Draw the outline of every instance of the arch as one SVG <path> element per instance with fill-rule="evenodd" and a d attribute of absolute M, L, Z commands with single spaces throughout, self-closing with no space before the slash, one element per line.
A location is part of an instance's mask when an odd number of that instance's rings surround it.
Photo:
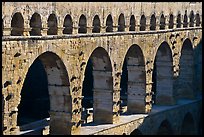
<path fill-rule="evenodd" d="M 185 11 L 183 22 L 183 26 L 185 29 L 188 25 L 188 22 L 187 11 Z"/>
<path fill-rule="evenodd" d="M 131 114 L 132 113 L 144 113 L 145 111 L 145 100 L 146 84 L 145 86 L 146 80 L 145 65 L 144 61 L 144 57 L 143 53 L 141 49 L 138 45 L 134 44 L 129 48 L 127 52 L 124 60 L 122 73 L 121 80 L 121 86 L 120 84 L 121 90 L 121 94 L 120 92 L 122 102 L 121 104 L 121 108 L 125 107 L 126 103 L 127 105 L 127 113 Z"/>
<path fill-rule="evenodd" d="M 160 125 L 157 132 L 157 135 L 173 135 L 174 134 L 172 128 L 172 127 L 168 120 L 163 120 Z"/>
<path fill-rule="evenodd" d="M 93 21 L 93 26 L 92 33 L 100 33 L 100 20 L 98 15 L 95 15 Z"/>
<path fill-rule="evenodd" d="M 57 22 L 57 18 L 55 14 L 50 14 L 49 18 L 48 19 L 48 28 L 47 35 L 57 35 L 58 26 Z"/>
<path fill-rule="evenodd" d="M 152 90 L 154 93 L 153 97 L 152 98 L 153 102 L 158 105 L 172 105 L 174 104 L 173 91 L 173 62 L 172 53 L 170 48 L 167 42 L 162 42 L 157 51 L 154 62 L 154 65 L 152 77 L 153 84 L 152 86 Z"/>
<path fill-rule="evenodd" d="M 87 33 L 87 20 L 85 16 L 85 15 L 82 14 L 80 17 L 79 22 L 79 26 L 78 33 Z"/>
<path fill-rule="evenodd" d="M 30 32 L 30 35 L 33 36 L 41 36 L 42 23 L 40 14 L 36 13 L 34 13 L 31 18 L 30 23 L 30 27 L 32 28 Z"/>
<path fill-rule="evenodd" d="M 174 23 L 174 18 L 173 14 L 170 14 L 169 21 L 169 29 L 173 29 Z"/>
<path fill-rule="evenodd" d="M 14 14 L 11 21 L 11 28 L 12 28 L 11 32 L 11 36 L 23 36 L 24 26 L 24 20 L 22 14 L 19 12 L 18 12 Z"/>
<path fill-rule="evenodd" d="M 121 13 L 118 20 L 118 31 L 120 32 L 125 31 L 125 20 L 124 15 L 125 14 Z"/>
<path fill-rule="evenodd" d="M 145 15 L 142 15 L 140 21 L 140 31 L 145 31 L 146 29 L 146 19 Z"/>
<path fill-rule="evenodd" d="M 150 22 L 150 30 L 156 30 L 156 18 L 154 13 L 151 17 Z"/>
<path fill-rule="evenodd" d="M 143 135 L 142 132 L 138 129 L 136 129 L 129 134 L 131 135 Z"/>
<path fill-rule="evenodd" d="M 177 23 L 176 27 L 179 28 L 181 28 L 181 15 L 180 12 L 177 16 Z"/>
<path fill-rule="evenodd" d="M 193 98 L 194 96 L 193 86 L 194 68 L 193 48 L 190 39 L 187 38 L 183 43 L 181 51 L 181 54 L 179 62 L 180 67 L 179 72 L 179 88 L 177 90 L 178 98 L 182 97 L 183 98 Z"/>
<path fill-rule="evenodd" d="M 109 14 L 106 20 L 106 32 L 113 32 L 113 22 L 111 14 Z"/>
<path fill-rule="evenodd" d="M 198 12 L 195 17 L 196 23 L 196 27 L 200 26 L 200 16 Z"/>
<path fill-rule="evenodd" d="M 113 85 L 112 68 L 111 61 L 109 56 L 107 52 L 104 48 L 100 47 L 99 47 L 94 50 L 89 58 L 88 64 L 91 59 L 91 61 L 90 65 L 93 77 L 93 82 L 89 82 L 90 85 L 85 85 L 87 86 L 91 86 L 93 83 L 92 95 L 93 93 L 93 122 L 97 124 L 112 123 L 113 123 Z M 85 76 L 87 76 L 86 73 Z M 83 79 L 86 80 L 86 79 L 87 78 Z M 84 91 L 86 90 L 81 90 Z M 105 118 L 104 116 L 105 114 Z"/>
<path fill-rule="evenodd" d="M 160 20 L 160 30 L 164 30 L 165 28 L 165 18 L 163 14 L 162 13 Z"/>
<path fill-rule="evenodd" d="M 192 10 L 190 13 L 189 19 L 190 17 L 190 22 L 189 26 L 192 27 L 194 27 L 194 12 Z"/>
<path fill-rule="evenodd" d="M 196 135 L 196 133 L 195 122 L 191 113 L 189 112 L 188 111 L 184 117 L 183 122 L 182 120 L 181 131 L 181 135 Z"/>
<path fill-rule="evenodd" d="M 41 67 L 44 71 L 46 75 L 42 75 L 44 77 L 46 76 L 47 82 L 43 83 L 46 84 L 46 88 L 48 91 L 50 103 L 50 108 L 49 112 L 50 118 L 50 134 L 71 134 L 71 118 L 72 102 L 70 92 L 70 85 L 66 68 L 60 57 L 56 54 L 52 52 L 44 52 L 36 58 L 37 59 L 32 63 L 36 63 L 37 60 L 38 64 L 40 60 L 41 66 L 45 67 Z M 32 65 L 29 69 L 26 77 L 29 77 L 29 72 L 32 68 L 31 69 Z M 36 89 L 40 89 L 40 85 L 37 85 Z M 33 95 L 39 96 L 35 92 Z M 21 102 L 24 99 L 22 95 Z M 32 99 L 32 94 L 30 102 L 34 97 Z M 26 81 L 23 82 L 26 84 Z M 30 105 L 32 104 L 28 104 L 26 105 Z"/>
<path fill-rule="evenodd" d="M 136 22 L 135 17 L 136 16 L 132 15 L 131 14 L 130 23 L 129 31 L 135 31 Z"/>
<path fill-rule="evenodd" d="M 64 27 L 63 34 L 72 34 L 73 30 L 73 23 L 72 19 L 70 15 L 66 15 L 66 18 L 65 16 L 63 27 Z"/>

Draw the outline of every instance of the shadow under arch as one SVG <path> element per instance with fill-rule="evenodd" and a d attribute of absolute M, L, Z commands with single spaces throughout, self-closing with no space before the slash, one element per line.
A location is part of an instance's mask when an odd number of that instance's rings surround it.
<path fill-rule="evenodd" d="M 123 64 L 122 72 L 120 86 L 121 90 L 120 94 L 121 104 L 121 114 L 126 113 L 126 108 L 128 114 L 133 113 L 145 113 L 145 105 L 146 85 L 146 75 L 145 68 L 144 57 L 143 53 L 141 49 L 138 45 L 134 44 L 128 50 L 124 59 Z"/>
<path fill-rule="evenodd" d="M 158 135 L 173 135 L 174 134 L 172 128 L 172 127 L 169 122 L 169 121 L 165 119 L 165 120 L 162 121 L 158 129 L 157 134 Z"/>
<path fill-rule="evenodd" d="M 154 66 L 152 76 L 152 82 L 153 80 L 152 88 L 152 92 L 154 93 L 152 97 L 153 103 L 157 105 L 171 105 L 175 104 L 174 96 L 173 91 L 173 63 L 172 52 L 167 42 L 162 42 L 157 51 L 154 62 Z"/>
<path fill-rule="evenodd" d="M 93 118 L 84 117 L 86 121 L 84 124 L 88 123 L 93 124 L 102 124 L 113 123 L 113 87 L 112 68 L 111 61 L 109 56 L 107 52 L 104 48 L 100 47 L 98 47 L 93 51 L 88 60 L 85 72 L 85 77 L 83 82 L 82 95 L 85 97 L 82 101 L 82 105 L 85 109 L 89 114 L 85 113 L 86 115 L 93 116 Z M 86 110 L 89 106 L 93 107 L 93 113 L 89 112 Z M 90 98 L 85 101 L 86 98 Z M 88 102 L 91 104 L 86 104 Z M 90 103 L 93 102 L 92 104 Z"/>
<path fill-rule="evenodd" d="M 131 135 L 143 135 L 142 132 L 138 129 L 136 129 L 129 134 Z"/>
<path fill-rule="evenodd" d="M 21 114 L 23 113 L 21 112 L 26 111 L 32 113 L 32 107 L 27 107 L 23 106 L 22 101 L 28 97 L 30 102 L 32 103 L 36 103 L 34 99 L 36 98 L 33 96 L 36 96 L 41 99 L 42 99 L 39 95 L 43 94 L 46 99 L 41 105 L 46 104 L 45 110 L 43 110 L 45 114 L 44 115 L 45 117 L 50 116 L 50 120 L 49 124 L 50 128 L 50 133 L 48 134 L 60 134 L 64 135 L 67 134 L 71 134 L 71 99 L 70 91 L 69 87 L 70 85 L 66 68 L 60 57 L 56 54 L 52 52 L 45 52 L 43 53 L 37 57 L 30 67 L 27 73 L 22 90 L 21 95 L 22 93 L 21 102 L 19 106 L 19 112 L 18 119 L 23 119 L 19 117 L 22 116 L 26 116 Z M 31 86 L 33 81 L 27 81 L 28 79 L 32 80 L 32 77 L 35 77 L 35 75 L 38 75 L 41 73 L 40 79 L 36 79 L 38 80 L 36 81 L 44 81 L 43 89 L 39 90 L 44 93 L 38 93 L 37 89 L 41 89 L 40 88 L 39 82 L 36 83 L 38 84 L 30 87 L 29 86 L 30 84 Z M 40 113 L 39 108 L 40 108 L 39 104 L 35 109 L 35 113 L 36 115 Z M 30 90 L 31 90 L 32 95 L 28 95 Z M 31 87 L 35 87 L 35 89 L 30 89 L 28 88 L 33 88 Z M 28 105 L 34 105 L 32 104 L 25 104 Z M 41 70 L 38 69 L 39 66 Z M 42 71 L 40 73 L 37 71 Z M 25 93 L 27 94 L 23 94 L 23 92 Z M 33 68 L 36 67 L 38 68 Z"/>
<path fill-rule="evenodd" d="M 187 112 L 184 117 L 183 120 L 181 127 L 181 135 L 196 135 L 196 133 L 195 122 L 191 113 L 189 112 Z"/>

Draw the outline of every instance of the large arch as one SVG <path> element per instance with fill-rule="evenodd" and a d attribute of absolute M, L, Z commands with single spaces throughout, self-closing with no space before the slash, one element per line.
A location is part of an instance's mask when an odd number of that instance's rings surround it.
<path fill-rule="evenodd" d="M 178 76 L 179 82 L 179 86 L 177 90 L 178 99 L 179 98 L 193 98 L 194 96 L 193 84 L 194 70 L 194 66 L 193 49 L 192 44 L 190 40 L 190 39 L 187 38 L 183 43 L 181 51 L 181 54 L 179 62 L 180 69 L 179 70 L 179 78 Z"/>
<path fill-rule="evenodd" d="M 145 105 L 146 85 L 146 76 L 145 69 L 144 56 L 142 51 L 140 47 L 139 46 L 134 44 L 128 50 L 125 57 L 123 65 L 123 70 L 121 78 L 121 86 L 120 84 L 121 90 L 121 99 L 123 103 L 122 105 L 126 105 L 127 103 L 127 113 L 131 114 L 132 113 L 144 113 L 145 111 Z"/>
<path fill-rule="evenodd" d="M 48 28 L 47 35 L 57 35 L 58 28 L 57 19 L 56 15 L 54 14 L 50 14 L 49 18 L 48 19 Z"/>
<path fill-rule="evenodd" d="M 174 104 L 173 89 L 173 62 L 172 53 L 170 48 L 167 42 L 163 42 L 159 47 L 156 54 L 154 62 L 154 66 L 152 80 L 153 81 L 152 90 L 154 93 L 153 97 L 153 102 L 158 105 L 172 105 Z"/>
<path fill-rule="evenodd" d="M 113 20 L 111 14 L 109 14 L 106 20 L 106 32 L 113 32 Z"/>
<path fill-rule="evenodd" d="M 92 33 L 100 33 L 100 20 L 98 15 L 95 15 L 93 20 L 93 24 L 92 27 L 93 25 Z"/>
<path fill-rule="evenodd" d="M 52 52 L 45 52 L 38 56 L 37 59 L 32 63 L 36 63 L 36 60 L 39 64 L 41 62 L 44 67 L 44 71 L 46 75 L 42 75 L 44 77 L 46 76 L 47 82 L 43 83 L 46 84 L 44 91 L 45 90 L 49 90 L 47 91 L 49 92 L 44 94 L 49 94 L 50 106 L 48 112 L 50 116 L 50 120 L 49 124 L 50 128 L 50 134 L 60 134 L 64 135 L 71 134 L 71 112 L 72 108 L 70 90 L 70 85 L 66 68 L 59 56 Z M 32 101 L 35 97 L 30 96 L 30 101 Z M 36 89 L 40 89 L 39 85 L 35 85 Z M 24 99 L 22 95 L 21 102 L 21 104 Z M 38 96 L 40 96 L 35 93 L 32 94 Z M 18 118 L 19 120 L 19 116 L 22 116 L 19 113 Z M 29 69 L 27 74 L 29 74 L 30 69 Z M 38 72 L 34 72 L 37 74 L 38 76 Z M 24 81 L 24 84 L 26 84 L 26 81 Z M 28 75 L 25 77 L 29 77 Z M 24 92 L 28 92 L 30 91 L 26 91 Z M 32 104 L 28 104 L 26 105 L 30 105 Z M 21 111 L 22 112 L 20 109 L 19 112 Z M 36 92 L 38 91 L 33 91 Z M 28 110 L 23 110 L 26 111 Z"/>
<path fill-rule="evenodd" d="M 73 23 L 72 19 L 70 15 L 66 15 L 66 18 L 65 16 L 63 27 L 64 27 L 63 34 L 72 34 L 73 28 Z"/>
<path fill-rule="evenodd" d="M 41 36 L 42 23 L 40 14 L 36 13 L 34 13 L 31 18 L 30 23 L 31 30 L 30 33 L 31 36 Z"/>
<path fill-rule="evenodd" d="M 79 19 L 79 26 L 78 33 L 87 33 L 87 20 L 85 16 L 85 15 L 82 14 Z"/>
<path fill-rule="evenodd" d="M 167 121 L 166 119 L 162 121 L 158 129 L 157 134 L 158 135 L 174 135 L 171 124 L 170 124 L 168 120 Z"/>
<path fill-rule="evenodd" d="M 19 12 L 18 12 L 14 14 L 11 21 L 11 29 L 12 27 L 11 32 L 11 36 L 23 36 L 24 26 L 24 20 L 22 14 Z"/>
<path fill-rule="evenodd" d="M 183 122 L 182 120 L 181 131 L 181 135 L 196 135 L 196 131 L 195 122 L 191 113 L 189 111 L 184 117 Z"/>
<path fill-rule="evenodd" d="M 111 62 L 108 54 L 106 50 L 101 47 L 99 47 L 94 50 L 89 58 L 86 69 L 90 68 L 90 72 L 88 73 L 90 74 L 93 80 L 92 82 L 88 81 L 90 82 L 84 81 L 88 78 L 84 78 L 83 86 L 92 86 L 93 88 L 88 90 L 90 90 L 92 90 L 89 96 L 93 95 L 93 123 L 96 124 L 113 123 L 113 86 L 112 67 Z M 88 92 L 89 91 L 87 90 L 83 89 L 87 87 L 83 87 L 82 91 L 84 92 Z M 82 107 L 86 107 L 83 104 L 82 105 Z M 85 73 L 85 77 L 87 76 Z M 81 94 L 85 95 L 84 93 Z M 84 72 L 87 73 L 87 71 Z"/>
<path fill-rule="evenodd" d="M 125 31 L 125 18 L 123 13 L 121 13 L 118 20 L 118 31 L 120 32 Z"/>

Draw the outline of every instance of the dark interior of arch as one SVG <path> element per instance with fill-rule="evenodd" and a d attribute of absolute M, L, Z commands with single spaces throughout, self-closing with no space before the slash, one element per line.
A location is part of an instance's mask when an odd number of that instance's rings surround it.
<path fill-rule="evenodd" d="M 190 22 L 189 26 L 192 27 L 194 26 L 194 12 L 192 10 L 190 13 Z"/>
<path fill-rule="evenodd" d="M 155 30 L 156 28 L 156 18 L 154 14 L 151 16 L 150 25 L 150 30 Z"/>
<path fill-rule="evenodd" d="M 72 34 L 73 28 L 73 24 L 72 19 L 70 15 L 66 15 L 66 18 L 65 16 L 63 27 L 65 27 L 63 31 L 63 34 Z"/>
<path fill-rule="evenodd" d="M 48 19 L 48 29 L 47 34 L 50 35 L 57 35 L 57 26 L 58 28 L 57 23 L 57 18 L 55 14 L 51 14 Z"/>
<path fill-rule="evenodd" d="M 140 21 L 140 31 L 145 31 L 146 27 L 146 19 L 144 15 L 142 15 Z"/>
<path fill-rule="evenodd" d="M 136 27 L 135 23 L 136 24 L 134 15 L 131 15 L 130 22 L 129 32 L 130 31 L 135 31 L 135 25 Z"/>
<path fill-rule="evenodd" d="M 160 30 L 166 29 L 165 28 L 165 18 L 163 14 L 162 13 L 160 20 Z"/>
<path fill-rule="evenodd" d="M 188 20 L 187 13 L 185 13 L 184 16 L 183 22 L 183 26 L 184 28 L 188 26 Z"/>
<path fill-rule="evenodd" d="M 196 26 L 200 26 L 200 15 L 197 13 L 195 18 L 196 22 Z"/>
<path fill-rule="evenodd" d="M 166 120 L 164 120 L 160 125 L 158 131 L 157 130 L 157 135 L 173 135 L 173 131 L 171 126 L 169 122 Z"/>
<path fill-rule="evenodd" d="M 131 135 L 143 135 L 142 132 L 138 129 L 136 129 L 129 134 Z"/>
<path fill-rule="evenodd" d="M 109 14 L 106 20 L 106 32 L 113 32 L 113 22 L 111 14 L 110 16 Z"/>
<path fill-rule="evenodd" d="M 181 131 L 181 135 L 195 135 L 196 133 L 195 127 L 195 123 L 191 114 L 188 112 L 185 116 L 182 123 Z"/>
<path fill-rule="evenodd" d="M 94 18 L 93 23 L 93 28 L 92 32 L 95 33 L 100 33 L 100 20 L 98 15 L 97 14 Z"/>
<path fill-rule="evenodd" d="M 118 31 L 124 31 L 125 29 L 125 21 L 124 14 L 120 14 L 118 21 Z"/>
<path fill-rule="evenodd" d="M 50 109 L 50 104 L 48 90 L 48 83 L 47 76 L 45 70 L 41 61 L 37 58 L 30 67 L 27 74 L 24 82 L 23 87 L 21 91 L 21 100 L 20 104 L 18 108 L 18 118 L 17 125 L 21 126 L 22 125 L 26 124 L 39 120 L 49 117 L 49 113 L 48 112 Z"/>
<path fill-rule="evenodd" d="M 41 34 L 42 24 L 40 15 L 38 13 L 34 13 L 31 18 L 30 23 L 30 27 L 32 28 L 30 32 L 30 35 L 33 36 L 41 36 Z"/>
<path fill-rule="evenodd" d="M 174 18 L 172 14 L 171 13 L 169 20 L 169 29 L 173 29 L 174 23 Z"/>
<path fill-rule="evenodd" d="M 177 22 L 176 26 L 177 28 L 181 28 L 181 14 L 178 14 L 177 17 Z"/>
<path fill-rule="evenodd" d="M 12 28 L 11 32 L 11 36 L 22 36 L 23 34 L 24 25 L 24 21 L 23 17 L 21 13 L 18 12 L 14 14 L 11 21 L 11 28 Z"/>
<path fill-rule="evenodd" d="M 87 33 L 87 21 L 85 16 L 83 15 L 81 15 L 79 21 L 79 26 L 78 33 Z"/>

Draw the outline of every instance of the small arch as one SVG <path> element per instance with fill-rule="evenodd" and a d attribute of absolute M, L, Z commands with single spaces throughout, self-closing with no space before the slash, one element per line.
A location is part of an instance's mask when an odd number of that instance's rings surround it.
<path fill-rule="evenodd" d="M 152 76 L 153 85 L 152 86 L 152 91 L 155 93 L 152 95 L 152 99 L 154 103 L 154 104 L 161 105 L 170 105 L 174 104 L 173 91 L 173 63 L 172 52 L 168 43 L 167 42 L 163 42 L 159 47 L 156 54 L 154 61 L 154 66 Z"/>
<path fill-rule="evenodd" d="M 64 27 L 63 34 L 72 34 L 73 28 L 73 23 L 72 19 L 70 15 L 66 15 L 66 18 L 65 16 L 63 27 Z"/>
<path fill-rule="evenodd" d="M 140 31 L 145 31 L 146 29 L 146 19 L 145 15 L 142 15 L 140 21 Z"/>
<path fill-rule="evenodd" d="M 31 18 L 30 23 L 31 30 L 30 33 L 31 36 L 41 36 L 42 23 L 40 14 L 36 13 L 34 13 Z"/>
<path fill-rule="evenodd" d="M 125 31 L 125 20 L 124 15 L 125 14 L 121 13 L 118 20 L 118 31 L 120 32 Z"/>
<path fill-rule="evenodd" d="M 136 22 L 135 17 L 136 16 L 132 15 L 131 14 L 130 23 L 129 31 L 135 31 Z"/>
<path fill-rule="evenodd" d="M 187 11 L 185 11 L 183 22 L 183 26 L 185 29 L 188 25 L 188 22 Z"/>
<path fill-rule="evenodd" d="M 87 22 L 86 17 L 82 14 L 79 19 L 79 26 L 78 33 L 87 33 Z"/>
<path fill-rule="evenodd" d="M 92 33 L 100 33 L 100 20 L 98 15 L 95 15 L 93 21 L 93 26 Z"/>
<path fill-rule="evenodd" d="M 198 12 L 195 17 L 196 23 L 196 27 L 200 26 L 200 16 Z"/>
<path fill-rule="evenodd" d="M 180 12 L 177 16 L 177 23 L 176 27 L 179 28 L 181 28 L 181 15 Z"/>
<path fill-rule="evenodd" d="M 58 28 L 57 24 L 58 26 L 57 22 L 57 18 L 55 14 L 51 14 L 48 19 L 48 28 L 47 35 L 57 35 L 57 29 L 58 31 L 57 27 Z"/>
<path fill-rule="evenodd" d="M 151 17 L 150 22 L 150 30 L 156 30 L 156 18 L 154 13 Z"/>
<path fill-rule="evenodd" d="M 80 17 L 79 22 L 79 26 L 78 33 L 87 33 L 87 21 L 86 17 L 82 14 Z"/>
<path fill-rule="evenodd" d="M 163 14 L 162 13 L 160 20 L 160 30 L 164 30 L 165 28 L 165 18 Z"/>
<path fill-rule="evenodd" d="M 163 120 L 160 125 L 157 132 L 157 135 L 174 135 L 171 124 L 170 124 L 168 120 Z"/>
<path fill-rule="evenodd" d="M 191 113 L 189 111 L 184 117 L 181 127 L 181 135 L 196 135 L 196 133 L 195 122 Z"/>
<path fill-rule="evenodd" d="M 131 135 L 143 135 L 142 132 L 138 129 L 136 129 L 129 134 Z"/>
<path fill-rule="evenodd" d="M 109 14 L 106 20 L 106 32 L 113 32 L 113 23 L 112 16 Z"/>
<path fill-rule="evenodd" d="M 190 13 L 190 17 L 189 15 L 190 19 L 190 24 L 189 25 L 190 27 L 194 27 L 194 12 L 192 10 Z"/>
<path fill-rule="evenodd" d="M 11 36 L 23 36 L 24 26 L 24 20 L 22 14 L 19 12 L 18 12 L 14 14 L 11 21 L 11 28 L 12 28 L 11 32 Z"/>
<path fill-rule="evenodd" d="M 169 21 L 169 29 L 173 29 L 174 23 L 174 18 L 173 14 L 170 14 Z"/>

